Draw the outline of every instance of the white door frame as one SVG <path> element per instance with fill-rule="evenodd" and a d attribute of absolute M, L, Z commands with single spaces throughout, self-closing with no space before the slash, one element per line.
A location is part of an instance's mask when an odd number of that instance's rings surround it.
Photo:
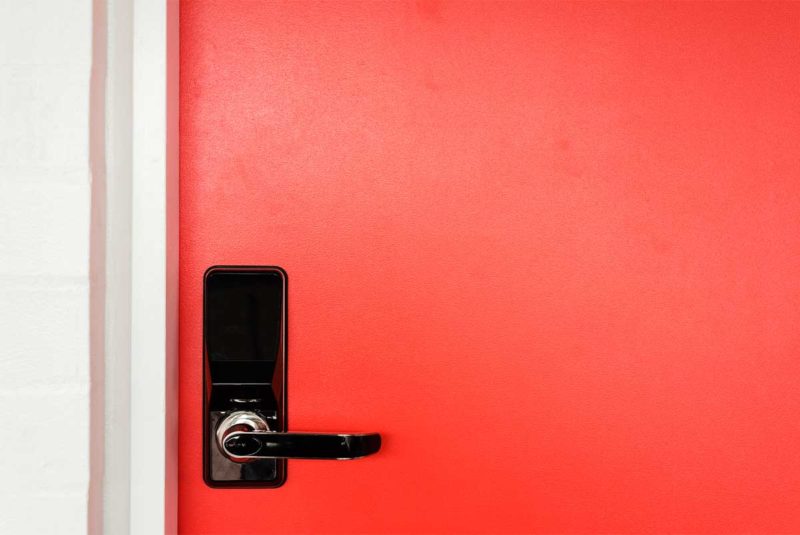
<path fill-rule="evenodd" d="M 131 275 L 131 451 L 130 535 L 177 533 L 178 343 L 178 139 L 179 0 L 136 0 L 133 5 L 133 81 Z"/>
<path fill-rule="evenodd" d="M 105 138 L 107 178 L 105 365 L 104 533 L 150 535 L 177 533 L 178 350 L 178 148 L 179 0 L 93 0 L 96 10 L 105 11 L 106 40 L 107 53 L 105 108 Z"/>

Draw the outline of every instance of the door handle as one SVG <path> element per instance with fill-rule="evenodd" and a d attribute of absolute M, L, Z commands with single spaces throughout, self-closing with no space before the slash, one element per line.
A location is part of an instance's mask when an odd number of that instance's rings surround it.
<path fill-rule="evenodd" d="M 379 452 L 382 438 L 377 433 L 356 434 L 299 433 L 290 431 L 288 423 L 287 336 L 287 275 L 282 269 L 275 267 L 240 266 L 216 266 L 208 269 L 204 277 L 203 334 L 203 479 L 212 487 L 277 488 L 287 479 L 289 459 L 354 459 Z M 327 359 L 321 364 L 332 367 L 337 364 L 335 359 Z M 348 386 L 342 385 L 343 397 Z"/>
<path fill-rule="evenodd" d="M 234 462 L 243 463 L 258 459 L 322 459 L 345 460 L 355 459 L 379 452 L 382 438 L 377 433 L 343 434 L 284 432 L 271 431 L 265 419 L 251 411 L 234 411 L 221 421 L 216 432 L 218 446 L 223 455 Z"/>

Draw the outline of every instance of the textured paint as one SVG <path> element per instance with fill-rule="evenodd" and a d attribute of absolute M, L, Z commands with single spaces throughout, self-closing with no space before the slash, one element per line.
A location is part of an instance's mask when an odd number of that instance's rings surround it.
<path fill-rule="evenodd" d="M 391 533 L 800 532 L 800 46 L 800 4 L 285 3 L 184 1 L 181 16 L 181 386 L 180 531 L 184 534 Z M 381 431 L 386 439 L 381 455 L 355 462 L 290 462 L 288 483 L 278 490 L 212 490 L 201 479 L 201 273 L 212 264 L 280 264 L 289 274 L 289 420 L 292 430 Z"/>
<path fill-rule="evenodd" d="M 95 277 L 102 272 L 102 255 L 93 255 L 90 275 L 90 250 L 103 239 L 101 220 L 96 219 L 90 243 L 92 220 L 104 207 L 102 192 L 102 149 L 98 154 L 95 134 L 102 134 L 102 89 L 95 85 L 103 67 L 93 63 L 93 37 L 103 43 L 92 20 L 92 1 L 77 0 L 69 2 L 0 2 L 0 341 L 0 420 L 5 427 L 0 434 L 0 533 L 19 535 L 80 534 L 95 533 L 98 526 L 102 457 L 102 382 L 101 351 L 96 337 L 90 342 L 90 329 L 102 335 L 102 283 Z M 90 376 L 101 383 L 90 394 Z M 89 358 L 93 349 L 98 359 Z"/>

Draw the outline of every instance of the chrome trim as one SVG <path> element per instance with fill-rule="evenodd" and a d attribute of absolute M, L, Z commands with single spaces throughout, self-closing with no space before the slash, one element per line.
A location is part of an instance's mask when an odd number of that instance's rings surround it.
<path fill-rule="evenodd" d="M 237 432 L 270 432 L 269 426 L 265 419 L 253 412 L 249 411 L 234 411 L 225 417 L 219 424 L 216 431 L 217 445 L 224 456 L 235 462 L 249 462 L 254 458 L 249 456 L 242 457 L 236 456 L 230 453 L 224 446 L 224 442 L 230 434 Z"/>

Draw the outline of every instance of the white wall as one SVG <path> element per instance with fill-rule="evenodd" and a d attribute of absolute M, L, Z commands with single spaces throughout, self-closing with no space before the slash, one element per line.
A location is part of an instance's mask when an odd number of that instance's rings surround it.
<path fill-rule="evenodd" d="M 90 378 L 103 370 L 91 365 L 90 347 L 97 348 L 97 331 L 89 332 L 93 318 L 102 317 L 102 277 L 90 278 L 101 267 L 95 263 L 90 273 L 90 249 L 102 221 L 93 220 L 92 205 L 98 215 L 98 192 L 102 192 L 102 175 L 92 180 L 91 159 L 102 161 L 102 141 L 90 152 L 91 124 L 102 126 L 102 94 L 91 93 L 93 58 L 93 8 L 91 0 L 0 0 L 0 426 L 0 534 L 86 533 L 94 530 L 90 503 L 97 498 L 96 479 L 89 476 L 102 468 L 102 450 L 96 448 L 89 401 L 103 392 L 90 389 Z"/>

